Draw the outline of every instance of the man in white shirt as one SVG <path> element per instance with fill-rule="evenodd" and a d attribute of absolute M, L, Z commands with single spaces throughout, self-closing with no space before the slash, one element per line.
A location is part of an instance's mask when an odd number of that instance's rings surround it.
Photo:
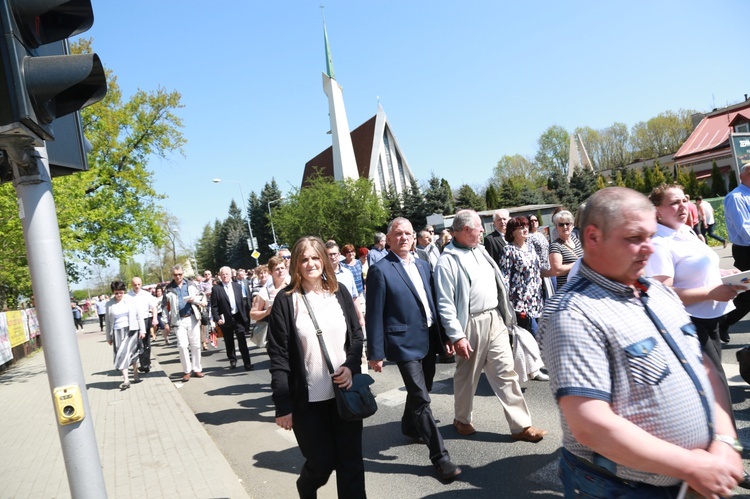
<path fill-rule="evenodd" d="M 151 340 L 151 330 L 158 325 L 157 306 L 156 298 L 147 291 L 142 289 L 142 281 L 140 277 L 136 276 L 131 279 L 131 291 L 127 294 L 134 298 L 138 304 L 140 315 L 144 318 L 145 328 L 144 327 L 145 335 L 142 341 L 144 345 L 139 357 L 139 371 L 146 373 L 150 372 L 151 356 L 151 350 L 150 346 Z"/>
<path fill-rule="evenodd" d="M 350 293 L 354 302 L 360 324 L 363 326 L 365 325 L 364 317 L 361 311 L 360 300 L 354 279 L 354 277 L 350 271 L 339 264 L 340 260 L 339 246 L 334 241 L 330 241 L 325 244 L 326 250 L 328 254 L 335 272 L 336 278 L 339 284 L 345 287 Z"/>

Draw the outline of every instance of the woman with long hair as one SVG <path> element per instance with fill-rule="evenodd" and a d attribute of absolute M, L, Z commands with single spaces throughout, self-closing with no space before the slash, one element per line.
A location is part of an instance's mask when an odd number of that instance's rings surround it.
<path fill-rule="evenodd" d="M 362 421 L 346 422 L 339 417 L 334 392 L 334 383 L 343 390 L 351 387 L 353 374 L 360 373 L 363 334 L 351 296 L 343 286 L 339 287 L 323 241 L 315 237 L 303 237 L 296 242 L 292 250 L 290 266 L 291 280 L 289 285 L 277 295 L 270 315 L 268 350 L 271 366 L 273 398 L 276 408 L 276 422 L 281 428 L 294 431 L 300 449 L 306 460 L 296 484 L 300 498 L 315 498 L 318 489 L 326 483 L 331 473 L 336 469 L 338 497 L 343 498 L 366 498 L 364 466 L 362 454 Z M 329 373 L 318 335 L 319 330 L 335 372 Z"/>

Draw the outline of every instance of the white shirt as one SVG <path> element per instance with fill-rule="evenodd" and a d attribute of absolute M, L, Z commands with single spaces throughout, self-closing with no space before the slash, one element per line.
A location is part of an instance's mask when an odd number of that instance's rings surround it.
<path fill-rule="evenodd" d="M 711 204 L 706 201 L 701 201 L 700 209 L 702 210 L 704 220 L 706 225 L 715 225 L 714 210 Z"/>
<path fill-rule="evenodd" d="M 141 289 L 136 295 L 132 290 L 128 292 L 128 296 L 134 297 L 140 311 L 141 317 L 145 319 L 151 316 L 151 309 L 156 306 L 156 298 L 147 291 Z"/>
<path fill-rule="evenodd" d="M 350 293 L 353 299 L 358 297 L 358 293 L 356 287 L 353 274 L 348 269 L 344 268 L 339 265 L 337 270 L 335 272 L 336 278 L 339 284 L 344 286 Z"/>
<path fill-rule="evenodd" d="M 234 292 L 231 283 L 227 284 L 222 283 L 222 284 L 230 302 L 230 306 L 232 315 L 236 314 L 238 311 L 235 298 Z"/>
<path fill-rule="evenodd" d="M 700 241 L 692 230 L 684 224 L 678 231 L 657 223 L 657 231 L 652 240 L 654 249 L 654 253 L 650 256 L 645 272 L 645 276 L 667 276 L 673 279 L 673 288 L 688 289 L 710 286 L 722 285 L 718 254 L 708 246 Z M 733 301 L 723 302 L 707 300 L 701 302 L 685 306 L 686 311 L 693 317 L 708 319 L 717 318 L 735 309 Z"/>
<path fill-rule="evenodd" d="M 395 253 L 394 254 L 400 261 L 417 291 L 426 313 L 428 327 L 432 326 L 433 320 L 432 314 L 423 281 L 416 264 L 413 255 L 409 254 L 405 260 Z"/>

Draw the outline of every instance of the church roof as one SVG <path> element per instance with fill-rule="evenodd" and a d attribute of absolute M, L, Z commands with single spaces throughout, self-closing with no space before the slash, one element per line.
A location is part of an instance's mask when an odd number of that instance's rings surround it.
<path fill-rule="evenodd" d="M 374 139 L 375 123 L 377 115 L 375 115 L 349 133 L 352 140 L 356 163 L 360 178 L 369 178 L 370 174 L 370 163 Z M 303 175 L 302 186 L 306 185 L 308 180 L 317 170 L 322 176 L 334 177 L 333 162 L 333 149 L 331 145 L 306 163 Z"/>

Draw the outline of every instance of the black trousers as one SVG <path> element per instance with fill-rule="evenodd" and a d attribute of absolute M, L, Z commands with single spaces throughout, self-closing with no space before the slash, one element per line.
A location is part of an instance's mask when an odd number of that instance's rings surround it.
<path fill-rule="evenodd" d="M 315 499 L 319 488 L 326 484 L 333 470 L 337 471 L 337 490 L 339 498 L 353 499 L 366 498 L 365 477 L 362 453 L 362 421 L 344 422 L 338 416 L 335 399 L 321 402 L 311 402 L 303 413 L 293 412 L 293 429 L 301 451 L 306 460 L 296 484 L 301 499 Z"/>
<path fill-rule="evenodd" d="M 710 319 L 702 319 L 691 316 L 691 322 L 695 325 L 703 354 L 711 360 L 716 367 L 718 373 L 726 392 L 727 400 L 731 401 L 730 392 L 727 379 L 721 361 L 722 344 L 719 335 L 719 322 L 720 318 Z M 736 428 L 734 413 L 730 409 L 730 414 L 732 421 Z"/>
<path fill-rule="evenodd" d="M 105 314 L 102 314 L 98 315 L 99 319 L 100 329 L 100 331 L 103 331 L 105 319 Z"/>
<path fill-rule="evenodd" d="M 139 359 L 140 367 L 146 369 L 150 369 L 151 359 L 151 339 L 150 330 L 152 326 L 152 318 L 149 317 L 144 320 L 144 325 L 145 337 L 141 340 L 142 346 L 139 355 Z"/>
<path fill-rule="evenodd" d="M 725 322 L 727 327 L 739 322 L 742 318 L 750 312 L 750 291 L 746 291 L 738 295 L 733 301 L 736 308 L 726 316 Z M 745 271 L 750 270 L 750 246 L 742 246 L 732 244 L 732 253 L 736 267 L 741 271 Z"/>
<path fill-rule="evenodd" d="M 421 360 L 397 362 L 407 393 L 406 402 L 401 424 L 402 432 L 407 435 L 419 435 L 427 445 L 431 462 L 435 465 L 442 461 L 449 459 L 449 455 L 444 445 L 442 437 L 432 413 L 430 405 L 431 401 L 425 382 L 425 377 Z"/>
<path fill-rule="evenodd" d="M 221 327 L 225 342 L 227 358 L 235 362 L 237 361 L 235 346 L 235 338 L 239 347 L 244 366 L 248 367 L 251 365 L 251 361 L 246 338 L 246 327 L 240 314 L 235 314 Z"/>

